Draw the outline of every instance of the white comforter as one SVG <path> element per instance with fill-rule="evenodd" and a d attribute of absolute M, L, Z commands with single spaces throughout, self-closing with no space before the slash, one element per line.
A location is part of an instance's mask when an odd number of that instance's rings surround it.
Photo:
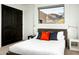
<path fill-rule="evenodd" d="M 65 41 L 64 40 L 58 41 L 46 41 L 35 39 L 29 39 L 31 40 L 27 40 L 13 45 L 9 48 L 9 51 L 20 54 L 27 55 L 64 55 L 65 43 Z"/>

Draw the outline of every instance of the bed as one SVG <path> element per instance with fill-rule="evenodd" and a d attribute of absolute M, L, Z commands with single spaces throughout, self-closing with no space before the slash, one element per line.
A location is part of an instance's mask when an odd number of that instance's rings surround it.
<path fill-rule="evenodd" d="M 14 54 L 19 55 L 64 55 L 64 50 L 67 45 L 66 46 L 67 34 L 67 30 L 65 29 L 38 29 L 39 33 L 41 31 L 52 31 L 56 32 L 63 31 L 65 36 L 65 38 L 61 40 L 55 41 L 50 40 L 52 41 L 42 41 L 38 39 L 34 38 L 33 38 L 29 40 L 23 41 L 19 43 L 17 43 L 13 45 L 10 47 L 9 46 L 9 50 L 7 54 L 10 55 L 16 55 Z"/>

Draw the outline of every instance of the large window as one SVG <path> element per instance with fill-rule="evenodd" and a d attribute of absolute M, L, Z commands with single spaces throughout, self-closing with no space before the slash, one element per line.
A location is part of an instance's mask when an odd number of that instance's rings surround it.
<path fill-rule="evenodd" d="M 54 24 L 64 24 L 65 20 L 64 22 L 64 5 L 63 4 L 61 5 L 55 5 L 43 7 L 39 7 L 38 9 L 39 17 L 39 23 Z"/>

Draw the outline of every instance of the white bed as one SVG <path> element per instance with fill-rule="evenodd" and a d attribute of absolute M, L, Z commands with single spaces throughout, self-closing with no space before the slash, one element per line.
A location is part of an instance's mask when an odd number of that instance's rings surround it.
<path fill-rule="evenodd" d="M 28 39 L 30 40 L 23 41 L 19 43 L 17 43 L 13 45 L 9 48 L 9 51 L 17 54 L 26 55 L 64 55 L 65 45 L 66 47 L 65 43 L 66 45 L 67 34 L 67 30 L 65 29 L 38 29 L 38 32 L 42 31 L 51 31 L 49 32 L 54 31 L 58 32 L 57 36 L 57 40 L 55 41 L 56 40 L 45 41 L 37 39 L 36 39 L 38 35 L 38 33 L 36 35 L 33 39 Z"/>
<path fill-rule="evenodd" d="M 65 40 L 63 39 L 64 40 L 52 41 L 53 40 L 49 41 L 45 41 L 33 38 L 33 39 L 28 40 L 20 42 L 21 43 L 17 43 L 13 45 L 9 48 L 9 51 L 19 54 L 26 55 L 64 55 L 65 44 Z"/>

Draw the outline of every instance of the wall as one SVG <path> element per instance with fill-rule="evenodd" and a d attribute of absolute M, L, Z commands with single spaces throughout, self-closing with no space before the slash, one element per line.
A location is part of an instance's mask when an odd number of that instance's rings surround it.
<path fill-rule="evenodd" d="M 32 35 L 33 33 L 33 23 L 34 19 L 33 21 L 34 17 L 34 12 L 35 14 L 34 9 L 34 5 L 25 5 L 24 8 L 25 8 L 24 13 L 24 24 L 23 31 L 24 35 L 23 33 L 24 37 L 23 39 L 27 39 L 28 34 L 29 35 Z"/>
<path fill-rule="evenodd" d="M 78 7 L 77 5 L 73 5 L 72 3 L 72 5 L 66 4 L 65 7 L 65 24 L 39 24 L 38 21 L 38 7 L 42 7 L 47 6 L 49 5 L 35 5 L 35 9 L 34 13 L 35 11 L 34 18 L 34 31 L 35 29 L 34 33 L 36 33 L 38 28 L 46 28 L 59 29 L 68 29 L 68 37 L 71 38 L 77 38 L 77 30 L 73 28 L 73 30 L 69 29 L 69 26 L 73 26 L 76 27 L 77 26 L 77 22 L 78 18 L 76 15 L 78 14 L 78 9 L 77 11 Z"/>
<path fill-rule="evenodd" d="M 76 8 L 77 14 L 76 12 L 77 21 L 77 25 L 78 31 L 77 29 L 78 37 L 79 40 L 79 4 L 76 4 Z"/>
<path fill-rule="evenodd" d="M 34 29 L 36 34 L 38 28 L 45 28 L 58 29 L 66 29 L 68 27 L 66 25 L 67 21 L 65 19 L 65 24 L 59 24 L 61 25 L 57 24 L 38 24 L 38 7 L 44 7 L 45 5 L 35 5 L 35 12 L 37 12 L 33 15 L 35 15 L 34 20 Z M 50 5 L 48 5 L 48 6 L 49 6 Z M 46 5 L 46 6 L 47 6 L 47 5 Z"/>
<path fill-rule="evenodd" d="M 33 13 L 34 8 L 33 10 L 34 6 L 35 5 L 29 4 L 9 4 L 7 5 L 18 9 L 23 10 L 23 40 L 26 40 L 28 35 L 34 34 L 33 33 L 33 17 L 34 11 Z"/>
<path fill-rule="evenodd" d="M 69 21 L 66 22 L 68 22 L 68 26 L 74 26 L 72 27 L 68 27 L 69 33 L 69 38 L 78 38 L 79 37 L 78 34 L 78 29 L 77 31 L 78 25 L 77 24 L 79 17 L 78 15 L 79 11 L 79 5 L 77 4 L 68 4 L 67 6 L 66 4 L 65 15 L 66 15 L 65 19 Z"/>
<path fill-rule="evenodd" d="M 1 3 L 0 5 L 0 48 L 1 46 Z"/>
<path fill-rule="evenodd" d="M 34 8 L 33 10 L 34 6 L 32 5 L 25 4 L 27 5 L 23 4 L 7 4 L 5 5 L 9 6 L 19 9 L 23 11 L 23 40 L 26 40 L 28 35 L 34 34 L 33 33 L 33 15 L 34 13 L 33 12 Z M 1 21 L 1 13 L 0 15 L 0 23 Z M 0 43 L 1 41 L 1 33 L 0 35 Z M 0 32 L 1 30 L 1 23 L 0 25 Z M 0 14 L 1 12 L 1 8 L 0 9 Z M 1 3 L 0 6 L 1 7 Z"/>
<path fill-rule="evenodd" d="M 79 25 L 78 21 L 79 22 L 78 18 L 79 19 L 79 16 L 78 16 L 79 15 L 78 12 L 79 12 L 79 5 L 72 4 L 72 5 L 67 4 L 65 5 L 65 24 L 61 24 L 60 26 L 59 24 L 38 24 L 38 7 L 49 6 L 46 4 L 46 5 L 32 5 L 32 4 L 23 4 L 21 5 L 21 4 L 19 4 L 17 5 L 17 4 L 7 4 L 7 5 L 15 8 L 23 10 L 23 39 L 25 40 L 25 39 L 27 39 L 27 36 L 33 34 L 33 33 L 36 33 L 38 28 L 51 28 L 54 29 L 55 28 L 55 29 L 68 29 L 68 25 L 75 26 L 79 27 L 78 25 Z M 78 33 L 78 37 L 79 37 L 79 31 L 78 32 L 75 30 L 75 31 L 72 31 L 72 30 L 69 31 L 68 36 L 69 36 L 69 38 L 77 38 L 77 33 Z M 1 24 L 0 24 L 0 31 L 1 31 Z M 0 8 L 0 13 L 1 13 L 1 8 Z M 1 34 L 0 34 L 0 38 L 1 38 Z M 1 16 L 0 16 L 0 19 L 1 19 Z M 1 20 L 0 20 L 1 23 Z M 0 6 L 1 7 L 1 5 Z M 1 15 L 1 14 L 0 14 Z M 34 31 L 33 30 L 34 30 Z"/>

